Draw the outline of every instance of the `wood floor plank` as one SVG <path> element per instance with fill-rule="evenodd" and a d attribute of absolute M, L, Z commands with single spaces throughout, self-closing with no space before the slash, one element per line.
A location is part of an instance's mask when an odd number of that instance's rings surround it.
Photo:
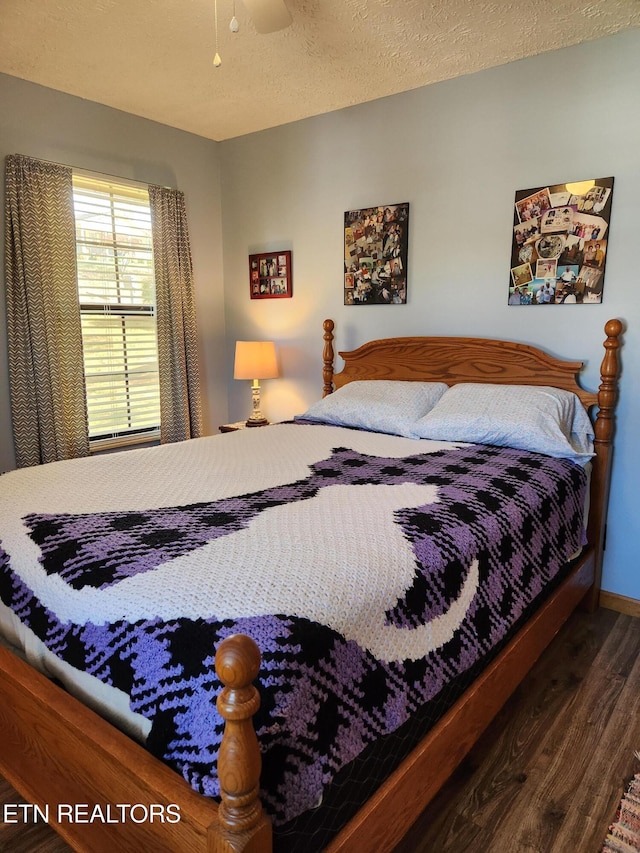
<path fill-rule="evenodd" d="M 603 816 L 605 820 L 611 821 L 618 803 L 629 781 L 629 744 L 640 744 L 640 657 L 636 650 L 635 660 L 617 704 L 598 745 L 588 761 L 581 785 L 577 788 L 570 809 L 558 835 L 558 842 L 567 844 L 573 839 L 582 840 L 595 815 Z M 640 645 L 640 619 L 630 620 L 620 620 L 620 630 L 626 630 L 631 647 Z M 633 769 L 638 772 L 640 768 L 639 761 Z M 621 644 L 625 642 L 621 637 Z"/>
<path fill-rule="evenodd" d="M 629 650 L 626 644 L 620 645 L 617 632 L 612 631 L 589 670 L 589 678 L 582 680 L 578 688 L 569 695 L 558 713 L 547 718 L 547 729 L 538 747 L 530 752 L 526 770 L 528 778 L 519 793 L 519 797 L 500 821 L 495 837 L 498 844 L 503 840 L 516 840 L 535 850 L 549 850 L 557 836 L 567 815 L 577 786 L 581 786 L 588 764 L 577 757 L 592 754 L 596 751 L 625 684 L 624 672 L 629 669 Z"/>
<path fill-rule="evenodd" d="M 71 853 L 71 849 L 65 843 L 47 824 L 42 822 L 14 823 L 0 821 L 0 852 L 5 853 Z M 26 802 L 9 784 L 5 779 L 0 776 L 0 808 L 8 804 L 16 804 Z"/>
<path fill-rule="evenodd" d="M 482 825 L 486 834 L 496 826 L 517 800 L 530 772 L 527 762 L 545 734 L 550 716 L 554 718 L 567 696 L 577 689 L 610 631 L 616 615 L 604 612 L 597 620 L 591 620 L 584 614 L 575 614 L 571 625 L 561 632 L 476 746 L 457 774 L 451 779 L 406 838 L 402 849 L 420 849 L 420 835 L 428 826 L 428 838 L 437 838 L 439 843 L 451 844 L 455 849 L 455 841 L 460 832 L 461 818 Z M 520 714 L 514 714 L 513 708 L 520 708 Z M 425 846 L 425 850 L 437 848 Z"/>
<path fill-rule="evenodd" d="M 530 806 L 532 830 L 527 839 L 534 842 L 534 849 L 549 849 L 563 837 L 563 830 L 576 805 L 576 793 L 589 788 L 591 769 L 596 762 L 599 766 L 600 779 L 606 779 L 606 789 L 614 788 L 607 733 L 612 727 L 621 736 L 620 727 L 614 724 L 622 708 L 634 710 L 633 694 L 624 695 L 628 687 L 630 673 L 638 658 L 640 632 L 619 631 L 627 620 L 619 618 L 606 642 L 594 662 L 589 677 L 551 728 L 552 738 L 545 748 L 551 747 L 552 760 Z M 589 799 L 588 814 L 595 815 L 600 807 L 600 819 L 607 819 L 607 801 L 599 802 L 593 794 Z M 628 727 L 622 742 L 626 747 L 626 761 L 628 762 L 635 743 L 632 733 Z M 614 807 L 616 800 L 612 794 L 610 798 Z"/>
<path fill-rule="evenodd" d="M 616 722 L 628 713 L 637 714 L 637 669 L 640 650 L 640 619 L 600 610 L 594 615 L 576 613 L 504 708 L 464 764 L 427 809 L 397 848 L 395 853 L 424 853 L 466 850 L 551 851 L 555 852 L 599 850 L 621 792 L 620 778 L 634 771 L 633 751 L 639 747 L 635 721 L 623 737 Z M 580 800 L 575 797 L 583 777 L 590 785 L 592 774 L 601 795 Z M 618 729 L 617 765 L 612 766 L 608 758 L 609 741 L 616 736 L 612 729 Z M 463 843 L 469 827 L 472 823 L 474 846 Z M 599 778 L 590 768 L 596 763 L 600 765 Z M 583 813 L 581 818 L 574 814 L 574 808 Z"/>
<path fill-rule="evenodd" d="M 575 626 L 559 635 L 553 650 L 532 671 L 516 698 L 520 713 L 514 716 L 512 708 L 516 703 L 509 703 L 492 728 L 500 732 L 499 737 L 492 742 L 491 753 L 483 762 L 477 793 L 470 800 L 476 820 L 486 826 L 495 826 L 500 817 L 500 812 L 510 811 L 520 798 L 526 799 L 540 782 L 535 773 L 536 767 L 546 763 L 544 749 L 549 734 L 550 722 L 561 716 L 563 709 L 580 688 L 586 675 L 608 634 L 612 620 L 606 618 L 596 631 L 590 621 L 575 620 Z M 538 754 L 541 749 L 543 753 L 542 761 Z"/>

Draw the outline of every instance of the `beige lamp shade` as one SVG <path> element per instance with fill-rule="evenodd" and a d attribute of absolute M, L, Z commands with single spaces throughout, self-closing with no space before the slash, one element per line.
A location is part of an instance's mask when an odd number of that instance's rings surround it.
<path fill-rule="evenodd" d="M 250 380 L 276 378 L 278 374 L 275 346 L 274 342 L 250 341 L 237 341 L 235 352 L 234 378 Z"/>

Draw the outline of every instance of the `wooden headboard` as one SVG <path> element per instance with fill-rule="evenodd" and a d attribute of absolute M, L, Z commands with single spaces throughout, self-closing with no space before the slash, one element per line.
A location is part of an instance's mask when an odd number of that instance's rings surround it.
<path fill-rule="evenodd" d="M 445 382 L 450 385 L 462 382 L 475 382 L 509 384 L 548 385 L 575 392 L 587 408 L 598 404 L 598 394 L 584 390 L 577 381 L 584 364 L 580 361 L 569 361 L 556 358 L 536 347 L 511 341 L 464 337 L 397 337 L 370 341 L 353 351 L 339 352 L 345 363 L 342 372 L 333 373 L 333 320 L 325 320 L 325 380 L 324 395 L 354 380 L 381 379 Z M 611 320 L 605 327 L 611 350 L 617 349 L 622 325 L 619 320 Z"/>

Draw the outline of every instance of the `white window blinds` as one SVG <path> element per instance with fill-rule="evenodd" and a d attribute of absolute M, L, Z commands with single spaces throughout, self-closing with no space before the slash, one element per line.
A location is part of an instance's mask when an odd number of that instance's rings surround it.
<path fill-rule="evenodd" d="M 120 444 L 159 434 L 160 418 L 155 288 L 149 198 L 146 189 L 74 174 L 73 182 L 79 298 L 80 302 L 90 442 L 93 446 Z"/>

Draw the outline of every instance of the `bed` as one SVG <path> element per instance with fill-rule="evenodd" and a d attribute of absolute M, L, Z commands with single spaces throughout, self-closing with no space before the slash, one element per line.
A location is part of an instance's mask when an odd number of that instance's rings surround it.
<path fill-rule="evenodd" d="M 277 528 L 284 486 L 274 472 L 277 463 L 270 457 L 270 445 L 292 448 L 294 433 L 305 449 L 283 453 L 288 465 L 284 479 L 288 499 L 297 503 L 296 525 L 314 527 L 314 519 L 330 519 L 314 552 L 314 571 L 331 572 L 331 567 L 323 556 L 333 538 L 349 539 L 356 552 L 362 545 L 362 536 L 349 537 L 366 520 L 369 529 L 380 526 L 391 544 L 382 561 L 385 565 L 395 560 L 396 552 L 407 551 L 409 562 L 420 548 L 428 552 L 433 539 L 413 511 L 429 504 L 431 514 L 450 512 L 452 506 L 464 522 L 466 509 L 459 497 L 444 500 L 451 467 L 468 469 L 456 473 L 474 479 L 477 471 L 486 466 L 503 466 L 491 476 L 495 482 L 509 484 L 504 490 L 512 504 L 519 505 L 525 492 L 536 491 L 540 470 L 545 478 L 559 476 L 558 494 L 568 495 L 570 482 L 583 490 L 565 501 L 572 504 L 572 518 L 585 506 L 583 500 L 587 482 L 589 495 L 585 542 L 573 541 L 563 526 L 561 537 L 551 531 L 548 513 L 543 519 L 544 534 L 532 531 L 532 537 L 548 536 L 543 543 L 543 569 L 554 564 L 552 590 L 542 596 L 537 579 L 527 584 L 533 591 L 527 606 L 513 608 L 519 615 L 501 635 L 492 619 L 486 618 L 487 634 L 497 635 L 496 650 L 485 660 L 485 651 L 477 654 L 470 639 L 457 657 L 484 664 L 477 676 L 455 699 L 388 777 L 324 847 L 330 850 L 391 850 L 435 793 L 459 763 L 573 610 L 583 601 L 588 607 L 597 607 L 610 476 L 615 404 L 617 399 L 618 355 L 622 325 L 615 319 L 606 324 L 600 388 L 596 393 L 583 390 L 576 379 L 583 364 L 556 359 L 537 348 L 512 342 L 467 338 L 395 338 L 371 342 L 352 352 L 339 353 L 345 361 L 342 372 L 334 373 L 333 321 L 324 322 L 323 400 L 337 400 L 343 388 L 353 382 L 352 389 L 373 382 L 377 391 L 392 382 L 398 388 L 412 382 L 412 391 L 420 386 L 442 383 L 434 412 L 453 388 L 472 394 L 488 385 L 559 389 L 577 396 L 584 409 L 598 410 L 593 425 L 595 454 L 586 468 L 566 459 L 534 453 L 534 463 L 528 449 L 508 447 L 499 451 L 492 445 L 480 445 L 479 458 L 474 445 L 459 439 L 452 446 L 442 435 L 428 453 L 423 451 L 422 437 L 411 433 L 398 436 L 334 424 L 330 426 L 314 423 L 314 411 L 300 423 L 286 424 L 209 439 L 217 443 L 242 485 L 230 493 L 228 483 L 221 491 L 209 496 L 209 477 L 204 477 L 196 502 L 174 482 L 173 472 L 184 464 L 176 449 L 162 449 L 163 470 L 155 476 L 157 490 L 170 492 L 171 499 L 153 506 L 179 508 L 181 517 L 189 515 L 180 535 L 189 538 L 190 546 L 206 556 L 211 525 L 231 526 L 233 534 L 222 538 L 230 550 L 221 551 L 225 559 L 232 560 L 235 550 L 244 540 L 245 527 L 268 508 L 270 525 Z M 0 720 L 5 737 L 5 748 L 0 756 L 0 771 L 30 802 L 49 806 L 53 824 L 57 804 L 85 804 L 89 812 L 97 806 L 96 819 L 86 820 L 87 810 L 75 821 L 65 810 L 55 829 L 76 849 L 111 850 L 117 845 L 122 850 L 269 851 L 272 846 L 272 827 L 258 796 L 261 767 L 261 751 L 252 721 L 255 714 L 257 728 L 268 741 L 277 743 L 278 725 L 267 716 L 273 709 L 274 684 L 280 676 L 268 667 L 276 649 L 289 659 L 292 632 L 288 636 L 287 645 L 273 633 L 263 643 L 262 671 L 258 648 L 248 635 L 263 637 L 264 621 L 257 633 L 251 621 L 253 611 L 243 611 L 234 600 L 245 601 L 234 586 L 233 570 L 224 582 L 230 609 L 216 622 L 215 645 L 222 636 L 214 663 L 221 683 L 225 685 L 216 702 L 221 715 L 226 721 L 225 733 L 212 750 L 217 761 L 216 779 L 200 772 L 198 761 L 180 758 L 183 776 L 197 779 L 200 790 L 210 784 L 219 785 L 220 804 L 194 790 L 182 777 L 89 708 L 24 662 L 13 652 L 0 647 Z M 144 511 L 146 497 L 132 477 L 131 503 L 125 522 L 121 505 L 96 504 L 89 546 L 98 567 L 100 583 L 86 584 L 77 565 L 78 522 L 84 533 L 88 523 L 82 496 L 81 504 L 65 503 L 66 511 L 30 513 L 28 540 L 42 569 L 42 593 L 38 601 L 21 583 L 12 563 L 11 536 L 22 537 L 25 533 L 13 519 L 14 531 L 0 528 L 4 569 L 3 601 L 14 604 L 13 612 L 24 613 L 28 632 L 55 635 L 62 655 L 74 656 L 80 643 L 77 631 L 69 633 L 63 619 L 55 624 L 46 612 L 47 584 L 71 590 L 93 602 L 94 589 L 100 587 L 116 613 L 122 605 L 114 592 L 123 578 L 136 593 L 131 622 L 143 627 L 133 640 L 127 635 L 126 642 L 139 648 L 156 634 L 147 621 L 163 590 L 163 571 L 148 571 L 148 540 L 153 526 L 154 545 L 169 551 L 161 558 L 166 562 L 181 561 L 185 549 L 165 537 L 167 526 L 177 529 L 179 525 L 174 512 L 169 524 L 163 516 L 161 527 Z M 380 642 L 384 647 L 379 653 L 395 679 L 406 676 L 410 667 L 397 664 L 398 652 L 387 653 L 387 627 L 415 628 L 422 612 L 415 613 L 415 598 L 426 594 L 416 586 L 410 607 L 409 596 L 397 595 L 399 605 L 390 617 L 387 603 L 382 610 L 386 624 L 367 634 L 367 620 L 357 629 L 362 633 L 349 637 L 334 656 L 354 667 L 353 648 L 364 646 L 368 652 Z M 430 653 L 435 661 L 440 651 L 460 633 L 458 615 L 451 631 L 445 623 L 455 610 L 468 611 L 477 578 L 484 570 L 481 566 L 454 584 L 455 594 L 446 593 L 447 600 L 430 601 Z M 386 705 L 371 707 L 367 729 L 390 731 L 396 724 L 387 720 L 408 717 L 411 704 L 399 692 L 390 694 Z M 271 459 L 259 489 L 246 487 L 241 459 L 247 454 L 247 441 L 258 442 L 261 460 Z M 268 526 L 257 530 L 263 544 L 253 544 L 251 553 L 257 579 L 253 593 L 254 604 L 270 594 L 260 573 L 261 551 L 268 547 Z M 300 559 L 301 545 L 287 527 L 278 561 L 291 566 Z M 362 510 L 353 509 L 351 495 L 355 487 L 375 493 L 364 520 Z M 385 515 L 407 512 L 402 524 L 404 534 L 394 539 L 393 528 L 384 528 Z M 138 708 L 144 709 L 149 699 L 150 674 L 145 669 L 144 678 L 138 678 Z M 418 472 L 418 462 L 440 466 L 435 474 L 412 474 L 412 490 L 406 491 L 406 467 Z M 94 639 L 101 631 L 93 630 L 91 651 L 94 658 L 104 655 L 95 669 L 105 668 L 104 641 Z M 76 469 L 74 476 L 83 478 L 79 471 L 99 472 L 101 463 L 89 470 L 81 459 L 62 464 L 65 472 Z M 117 686 L 119 677 L 131 680 L 131 671 L 121 672 L 110 656 L 108 681 Z M 237 493 L 251 496 L 253 510 L 242 509 L 243 524 L 238 523 Z M 276 750 L 267 761 L 271 768 L 287 765 L 291 759 Z M 521 471 L 536 469 L 535 482 L 528 475 L 521 491 L 513 495 L 514 482 L 522 480 Z M 343 588 L 355 596 L 372 581 L 365 575 L 357 584 Z M 333 513 L 332 504 L 311 503 L 326 495 L 337 495 L 339 512 Z M 105 533 L 105 510 L 117 517 L 117 536 L 113 537 L 113 526 Z M 12 477 L 11 484 L 26 483 L 29 477 L 38 479 L 40 475 L 17 472 Z M 106 804 L 120 804 L 122 808 L 112 821 L 105 818 Z M 459 526 L 460 538 L 467 540 L 466 528 L 476 530 L 479 512 L 471 523 Z M 258 711 L 260 700 L 254 683 L 261 670 L 264 706 Z M 297 764 L 317 775 L 316 766 L 306 754 Z M 163 671 L 158 678 L 156 692 L 161 692 L 172 678 Z M 376 515 L 384 501 L 380 496 L 400 489 L 399 505 L 396 491 L 390 503 Z M 316 610 L 303 611 L 304 625 L 315 624 Z M 200 682 L 195 694 L 209 696 L 212 680 L 207 674 L 206 691 Z M 267 606 L 264 614 L 279 614 L 279 598 Z M 144 579 L 156 575 L 160 578 L 156 590 L 145 584 Z M 371 670 L 367 680 L 379 686 L 380 672 Z M 315 797 L 326 781 L 323 777 L 306 797 Z M 492 504 L 497 496 L 483 488 L 483 500 Z M 172 705 L 164 693 L 159 705 L 165 713 Z M 433 476 L 438 476 L 439 490 L 435 498 L 431 490 Z M 501 555 L 491 554 L 492 566 L 498 572 Z M 341 634 L 329 619 L 333 631 L 331 642 L 338 648 L 335 636 Z M 287 786 L 296 790 L 295 774 L 289 774 Z M 21 629 L 15 625 L 10 637 L 14 644 Z M 190 635 L 181 635 L 182 647 L 191 645 Z M 491 575 L 493 586 L 501 586 L 502 582 L 497 574 Z M 561 539 L 565 553 L 549 543 Z M 413 661 L 413 647 L 400 654 Z M 265 561 L 273 572 L 281 570 L 277 563 Z M 278 803 L 269 802 L 269 813 L 278 812 Z M 299 620 L 294 626 L 296 639 L 302 632 Z M 307 731 L 297 735 L 300 743 L 306 743 Z M 55 484 L 46 486 L 49 494 L 57 493 Z M 13 514 L 22 517 L 18 499 Z M 443 669 L 453 666 L 438 659 L 438 666 Z M 209 672 L 213 659 L 213 647 L 207 660 Z M 381 439 L 384 452 L 371 443 Z M 338 475 L 335 461 L 338 455 L 342 466 Z M 190 452 L 198 447 L 197 441 L 188 443 Z M 350 691 L 346 679 L 341 688 L 345 694 Z M 415 530 L 407 547 L 407 530 Z M 347 738 L 342 736 L 340 749 L 346 749 Z M 445 632 L 434 641 L 436 628 Z M 255 509 L 258 491 L 263 502 Z M 97 491 L 92 478 L 88 492 Z M 381 471 L 392 480 L 380 481 Z M 327 678 L 340 678 L 338 669 Z M 285 826 L 291 813 L 283 811 Z M 165 617 L 175 620 L 180 610 Z M 305 514 L 302 508 L 308 505 L 314 510 Z M 262 739 L 262 753 L 270 757 Z M 218 501 L 212 514 L 210 501 Z M 64 681 L 63 671 L 53 673 Z M 313 635 L 314 644 L 319 645 L 318 634 Z M 286 692 L 279 681 L 279 695 Z M 92 496 L 85 497 L 91 510 Z M 510 552 L 509 561 L 520 559 Z M 360 658 L 356 664 L 361 670 L 364 665 Z M 574 554 L 575 546 L 580 544 L 579 555 Z M 32 656 L 45 653 L 31 649 Z M 493 549 L 488 543 L 482 554 Z M 434 430 L 432 417 L 427 429 Z M 399 587 L 407 587 L 410 576 Z M 314 480 L 305 474 L 312 469 Z M 149 659 L 158 659 L 155 650 Z M 191 752 L 189 742 L 183 752 Z M 403 403 L 402 414 L 409 412 Z M 175 819 L 178 805 L 180 820 Z M 66 571 L 58 571 L 62 562 Z M 426 704 L 426 692 L 420 698 Z M 338 752 L 334 744 L 328 749 Z M 345 480 L 345 469 L 351 479 Z M 531 614 L 528 606 L 536 606 Z M 307 849 L 316 849 L 303 842 Z"/>

